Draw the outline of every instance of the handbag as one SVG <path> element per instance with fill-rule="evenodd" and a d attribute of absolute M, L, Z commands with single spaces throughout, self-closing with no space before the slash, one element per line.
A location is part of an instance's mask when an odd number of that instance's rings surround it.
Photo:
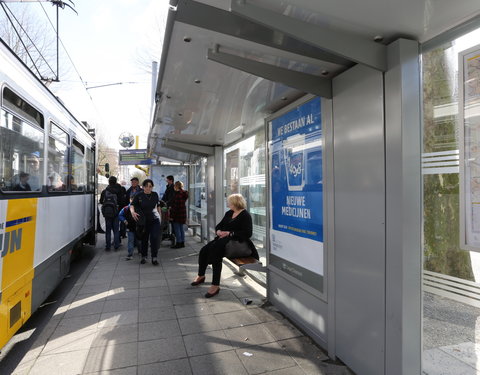
<path fill-rule="evenodd" d="M 233 239 L 229 240 L 225 246 L 225 257 L 232 259 L 237 258 L 248 257 L 252 255 L 252 251 L 249 245 L 249 241 L 241 241 L 243 242 L 236 240 Z"/>

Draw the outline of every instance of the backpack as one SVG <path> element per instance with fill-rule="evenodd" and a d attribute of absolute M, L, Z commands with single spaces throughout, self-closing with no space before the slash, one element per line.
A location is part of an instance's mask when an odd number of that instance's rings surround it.
<path fill-rule="evenodd" d="M 117 215 L 118 211 L 117 196 L 115 193 L 113 193 L 106 189 L 105 192 L 104 200 L 102 206 L 102 213 L 105 218 L 113 218 Z"/>

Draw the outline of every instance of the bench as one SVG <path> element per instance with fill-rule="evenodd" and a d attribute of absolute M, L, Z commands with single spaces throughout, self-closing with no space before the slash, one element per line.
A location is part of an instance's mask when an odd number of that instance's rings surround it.
<path fill-rule="evenodd" d="M 232 263 L 239 267 L 239 271 L 237 273 L 238 275 L 243 276 L 245 275 L 245 270 L 252 270 L 260 272 L 266 272 L 266 269 L 260 261 L 253 257 L 244 257 L 242 258 L 235 258 L 229 259 Z"/>
<path fill-rule="evenodd" d="M 193 236 L 195 237 L 196 235 L 197 228 L 200 228 L 201 236 L 202 241 L 203 239 L 201 224 L 197 222 L 190 220 L 189 219 L 186 223 L 186 224 L 189 229 L 192 229 Z"/>

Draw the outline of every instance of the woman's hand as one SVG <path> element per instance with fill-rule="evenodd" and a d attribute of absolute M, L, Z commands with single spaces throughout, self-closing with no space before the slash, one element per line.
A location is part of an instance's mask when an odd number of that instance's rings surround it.
<path fill-rule="evenodd" d="M 134 209 L 129 210 L 131 211 L 131 214 L 132 216 L 135 221 L 138 221 L 140 215 L 137 213 L 136 213 Z"/>
<path fill-rule="evenodd" d="M 230 233 L 229 231 L 225 231 L 217 230 L 218 231 L 216 233 L 219 238 L 221 238 L 227 237 L 231 234 Z"/>

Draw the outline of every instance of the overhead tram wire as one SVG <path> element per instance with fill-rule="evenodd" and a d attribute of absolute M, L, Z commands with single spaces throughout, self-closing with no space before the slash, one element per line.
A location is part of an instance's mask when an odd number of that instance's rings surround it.
<path fill-rule="evenodd" d="M 103 118 L 94 101 L 88 90 L 86 82 L 83 79 L 68 51 L 59 35 L 57 35 L 57 37 L 65 52 L 75 71 L 78 76 L 83 87 L 91 102 L 94 109 L 101 121 L 102 122 L 104 122 Z M 56 30 L 48 14 L 43 6 L 43 4 L 39 2 L 38 4 L 40 5 L 48 20 L 53 29 Z"/>
<path fill-rule="evenodd" d="M 74 69 L 80 80 L 90 100 L 95 111 L 101 122 L 105 122 L 91 95 L 89 91 L 91 89 L 99 88 L 109 86 L 125 84 L 137 84 L 142 82 L 121 82 L 115 83 L 105 84 L 89 87 L 88 86 L 86 81 L 84 81 L 68 51 L 59 35 L 57 33 L 57 37 Z M 42 3 L 38 2 L 42 9 L 50 24 L 52 29 L 56 31 L 56 29 L 44 7 Z"/>
<path fill-rule="evenodd" d="M 86 90 L 94 89 L 99 88 L 111 86 L 127 84 L 138 84 L 142 82 L 137 82 L 131 81 L 129 82 L 121 82 L 111 83 L 94 86 L 86 87 Z"/>
<path fill-rule="evenodd" d="M 58 39 L 60 42 L 65 52 L 73 67 L 81 81 L 84 87 L 86 88 L 86 84 L 85 83 L 68 52 L 68 51 L 63 43 L 63 42 L 59 35 L 57 35 Z M 43 6 L 43 4 L 39 2 L 38 4 L 40 5 L 47 18 L 47 19 L 52 27 L 53 30 L 56 31 L 56 29 L 51 20 L 48 14 Z"/>
<path fill-rule="evenodd" d="M 57 37 L 74 69 L 80 80 L 97 114 L 102 122 L 104 121 L 100 112 L 95 104 L 94 100 L 89 91 L 91 89 L 115 85 L 128 84 L 136 84 L 141 82 L 124 82 L 105 84 L 89 87 L 88 86 L 86 81 L 84 81 L 70 55 L 62 40 L 58 34 Z M 51 20 L 42 3 L 38 2 L 54 31 L 56 29 Z"/>
<path fill-rule="evenodd" d="M 36 45 L 22 26 L 9 7 L 5 3 L 1 2 L 0 3 L 8 19 L 19 39 L 32 63 L 35 68 L 40 79 L 47 80 L 42 75 L 39 70 L 35 61 L 29 52 L 22 38 L 15 25 L 10 17 L 10 15 L 13 17 L 22 30 L 34 47 L 43 60 L 55 76 L 54 70 L 51 67 L 46 59 L 39 50 Z"/>

